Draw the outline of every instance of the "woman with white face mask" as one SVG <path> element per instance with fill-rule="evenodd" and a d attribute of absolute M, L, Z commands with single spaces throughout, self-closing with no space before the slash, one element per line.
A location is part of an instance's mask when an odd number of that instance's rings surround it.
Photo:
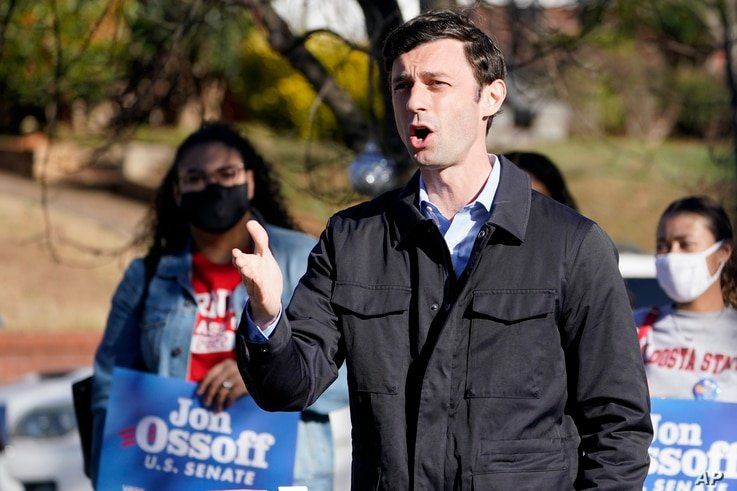
<path fill-rule="evenodd" d="M 737 310 L 737 277 L 735 265 L 732 226 L 723 208 L 707 197 L 689 197 L 672 202 L 661 217 L 657 232 L 656 270 L 658 283 L 674 303 L 635 312 L 635 319 L 652 397 L 711 400 L 737 402 Z"/>

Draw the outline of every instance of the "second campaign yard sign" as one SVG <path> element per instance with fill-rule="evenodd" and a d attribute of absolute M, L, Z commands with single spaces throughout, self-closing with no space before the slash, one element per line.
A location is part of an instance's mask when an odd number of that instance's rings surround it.
<path fill-rule="evenodd" d="M 651 416 L 654 432 L 654 438 L 649 451 L 651 461 L 646 481 L 643 489 L 647 491 L 720 491 L 737 490 L 737 404 L 702 400 L 682 400 L 652 399 L 652 409 Z"/>

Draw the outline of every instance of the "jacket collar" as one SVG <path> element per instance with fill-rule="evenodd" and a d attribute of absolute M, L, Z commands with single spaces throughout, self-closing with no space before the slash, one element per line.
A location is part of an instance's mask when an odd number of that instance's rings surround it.
<path fill-rule="evenodd" d="M 494 200 L 490 217 L 488 223 L 504 230 L 513 236 L 520 242 L 524 241 L 530 213 L 531 201 L 531 189 L 529 175 L 500 154 L 498 161 L 501 165 L 500 183 Z"/>
<path fill-rule="evenodd" d="M 502 229 L 513 236 L 520 242 L 524 241 L 530 212 L 531 198 L 530 178 L 527 174 L 500 154 L 496 163 L 500 166 L 500 182 L 492 205 L 491 214 L 487 223 Z M 419 210 L 419 169 L 400 192 L 390 213 L 395 226 L 395 235 L 398 245 L 411 237 L 419 230 L 428 226 L 432 221 L 424 217 Z"/>
<path fill-rule="evenodd" d="M 394 224 L 394 235 L 398 245 L 403 243 L 420 229 L 425 229 L 430 224 L 434 225 L 432 221 L 424 217 L 419 210 L 419 182 L 420 174 L 418 169 L 400 192 L 396 201 L 390 211 Z M 424 221 L 425 225 L 421 226 Z"/>

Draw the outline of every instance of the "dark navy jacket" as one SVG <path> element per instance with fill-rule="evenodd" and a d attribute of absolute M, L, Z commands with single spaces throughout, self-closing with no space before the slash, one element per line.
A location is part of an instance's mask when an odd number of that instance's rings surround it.
<path fill-rule="evenodd" d="M 299 410 L 311 404 L 331 383 L 344 359 L 347 363 L 353 432 L 353 489 L 430 489 L 531 490 L 599 488 L 604 489 L 640 489 L 648 468 L 648 448 L 652 435 L 647 387 L 626 293 L 613 244 L 595 223 L 530 189 L 528 176 L 505 159 L 501 159 L 501 179 L 489 220 L 479 232 L 466 271 L 456 280 L 445 241 L 432 221 L 425 219 L 417 209 L 418 175 L 404 188 L 334 215 L 309 258 L 308 268 L 268 344 L 247 343 L 245 321 L 240 327 L 237 344 L 239 366 L 251 394 L 262 407 L 272 410 Z"/>

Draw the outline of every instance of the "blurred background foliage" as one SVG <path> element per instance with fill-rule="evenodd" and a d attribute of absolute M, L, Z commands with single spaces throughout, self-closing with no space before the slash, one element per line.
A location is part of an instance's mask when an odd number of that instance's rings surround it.
<path fill-rule="evenodd" d="M 662 0 L 647 2 L 632 0 L 620 0 L 609 4 L 610 12 L 604 22 L 593 32 L 587 47 L 587 58 L 600 68 L 599 76 L 592 79 L 593 99 L 600 102 L 597 112 L 602 116 L 601 122 L 603 131 L 611 134 L 646 135 L 651 131 L 661 132 L 663 136 L 705 137 L 716 138 L 729 134 L 729 92 L 723 75 L 713 64 L 720 60 L 714 59 L 710 67 L 708 58 L 714 55 L 718 40 L 714 32 L 704 20 L 707 15 L 707 2 L 687 2 L 680 0 Z M 587 85 L 579 76 L 577 83 Z"/>
<path fill-rule="evenodd" d="M 301 73 L 270 47 L 263 32 L 255 28 L 248 9 L 211 2 L 104 0 L 63 0 L 38 2 L 14 1 L 11 13 L 5 13 L 0 52 L 0 132 L 21 133 L 21 122 L 30 115 L 42 126 L 51 120 L 56 102 L 60 120 L 69 119 L 74 101 L 82 101 L 89 109 L 102 102 L 112 102 L 115 116 L 111 123 L 177 124 L 179 115 L 186 103 L 201 96 L 208 84 L 221 84 L 225 93 L 225 111 L 230 118 L 257 120 L 275 129 L 291 131 L 303 137 L 336 138 L 339 133 L 334 116 L 326 106 L 315 103 L 317 94 Z M 328 34 L 317 34 L 306 40 L 306 46 L 331 72 L 338 85 L 348 93 L 362 111 L 368 113 L 371 99 L 377 115 L 381 116 L 382 106 L 369 91 L 369 55 Z"/>
<path fill-rule="evenodd" d="M 330 211 L 356 198 L 342 172 L 368 140 L 379 140 L 385 153 L 398 161 L 407 157 L 394 131 L 385 75 L 376 60 L 386 31 L 403 20 L 396 0 L 357 0 L 367 31 L 349 36 L 325 28 L 312 31 L 287 23 L 269 0 L 7 0 L 0 4 L 0 133 L 19 135 L 39 130 L 51 138 L 69 139 L 98 148 L 133 139 L 174 145 L 206 119 L 222 119 L 244 125 L 267 155 L 280 163 L 278 171 L 294 208 L 320 211 L 311 219 L 320 226 Z M 737 0 L 574 0 L 550 9 L 541 2 L 466 2 L 422 0 L 420 9 L 457 4 L 465 5 L 479 26 L 496 36 L 510 68 L 507 114 L 513 114 L 515 129 L 511 132 L 496 120 L 489 141 L 493 151 L 532 149 L 553 155 L 583 194 L 600 185 L 583 176 L 582 162 L 596 175 L 623 173 L 654 181 L 649 189 L 670 189 L 650 204 L 652 216 L 677 193 L 711 192 L 735 208 L 735 110 L 737 95 L 732 58 L 737 21 Z M 535 111 L 551 101 L 561 102 L 569 113 L 566 139 L 558 141 L 535 140 L 516 130 L 529 130 Z M 650 243 L 642 231 L 630 232 L 597 203 L 581 200 L 584 212 L 639 244 Z M 702 172 L 675 186 L 671 175 L 687 175 L 688 165 Z M 315 0 L 296 2 L 308 9 L 328 8 Z M 637 166 L 619 166 L 622 154 Z M 90 164 L 104 152 L 91 153 Z M 670 150 L 694 146 L 692 152 Z"/>
<path fill-rule="evenodd" d="M 237 59 L 240 66 L 239 75 L 229 80 L 234 104 L 243 110 L 247 118 L 260 121 L 275 129 L 293 132 L 304 138 L 310 136 L 322 139 L 339 139 L 339 130 L 334 116 L 325 105 L 314 106 L 318 95 L 298 70 L 294 69 L 287 61 L 272 50 L 262 33 L 252 29 L 243 37 Z M 382 107 L 375 93 L 369 92 L 369 65 L 371 61 L 367 53 L 353 49 L 329 34 L 315 34 L 306 43 L 307 48 L 330 70 L 339 86 L 348 93 L 362 111 L 368 114 L 370 101 L 374 104 L 373 112 L 378 115 L 382 115 Z M 311 115 L 316 111 L 312 122 Z M 374 78 L 378 76 L 374 70 Z"/>
<path fill-rule="evenodd" d="M 111 101 L 112 125 L 140 124 L 176 124 L 186 103 L 204 96 L 208 87 L 220 87 L 226 117 L 260 121 L 275 129 L 290 131 L 303 137 L 340 139 L 340 129 L 330 108 L 316 101 L 317 91 L 291 63 L 271 47 L 263 31 L 254 23 L 251 11 L 241 5 L 218 1 L 72 0 L 9 0 L 0 11 L 0 132 L 20 133 L 22 121 L 30 115 L 42 126 L 54 116 L 69 120 L 75 101 L 83 101 L 88 111 L 97 104 Z M 572 129 L 579 134 L 647 135 L 722 138 L 729 133 L 729 91 L 718 65 L 719 34 L 704 20 L 708 15 L 708 3 L 683 0 L 618 0 L 606 2 L 598 18 L 587 20 L 582 7 L 580 21 L 586 30 L 586 38 L 571 50 L 558 33 L 538 34 L 532 49 L 549 51 L 562 62 L 555 75 L 566 81 L 567 90 L 553 89 L 580 117 Z M 305 38 L 305 47 L 324 65 L 362 113 L 380 120 L 383 116 L 380 94 L 369 88 L 369 48 L 355 49 L 335 35 L 319 34 Z M 549 72 L 522 67 L 535 76 L 535 84 L 544 85 Z M 379 69 L 373 69 L 374 86 L 378 86 Z M 574 62 L 564 56 L 576 54 Z"/>

